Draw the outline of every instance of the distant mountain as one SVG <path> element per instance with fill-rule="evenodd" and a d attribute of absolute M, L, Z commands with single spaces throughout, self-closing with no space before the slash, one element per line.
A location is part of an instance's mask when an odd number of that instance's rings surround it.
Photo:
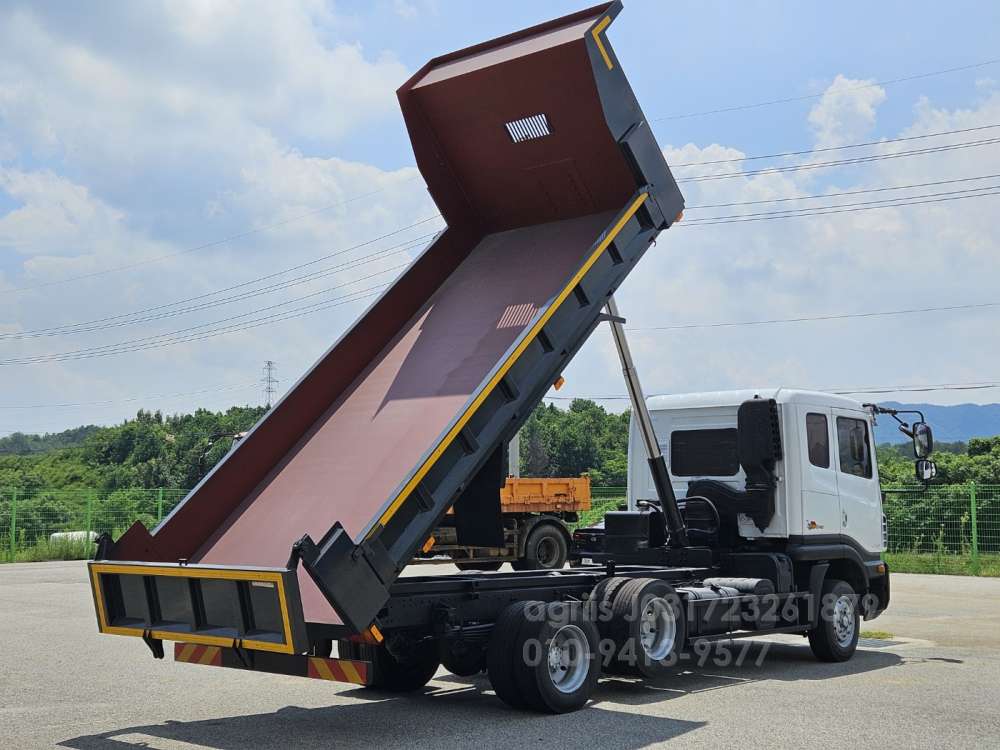
<path fill-rule="evenodd" d="M 988 437 L 1000 435 L 1000 404 L 964 404 L 949 406 L 926 404 L 904 404 L 896 402 L 879 402 L 881 405 L 899 409 L 915 409 L 923 412 L 926 419 L 933 429 L 935 440 L 941 442 L 965 441 L 973 437 Z M 875 431 L 877 443 L 896 443 L 908 441 L 905 435 L 899 432 L 897 423 L 890 417 L 883 416 L 878 419 L 878 424 Z M 905 422 L 911 419 L 904 417 Z"/>

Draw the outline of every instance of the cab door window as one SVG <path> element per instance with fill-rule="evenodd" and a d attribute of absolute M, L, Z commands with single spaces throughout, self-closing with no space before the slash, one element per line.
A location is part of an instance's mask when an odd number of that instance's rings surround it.
<path fill-rule="evenodd" d="M 837 417 L 837 431 L 839 454 L 839 467 L 841 472 L 847 474 L 864 478 L 872 478 L 872 461 L 868 425 L 865 420 L 843 417 Z"/>
<path fill-rule="evenodd" d="M 809 460 L 812 465 L 821 468 L 830 468 L 830 453 L 828 424 L 826 415 L 815 413 L 806 413 L 806 435 Z"/>

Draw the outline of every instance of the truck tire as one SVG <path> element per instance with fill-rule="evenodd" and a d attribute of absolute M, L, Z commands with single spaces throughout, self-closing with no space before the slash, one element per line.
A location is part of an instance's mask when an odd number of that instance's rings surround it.
<path fill-rule="evenodd" d="M 552 569 L 560 569 L 564 567 L 568 557 L 568 544 L 563 529 L 552 523 L 545 522 L 537 524 L 529 533 L 525 546 L 524 556 L 511 564 L 515 570 Z"/>
<path fill-rule="evenodd" d="M 597 583 L 591 593 L 589 600 L 588 612 L 592 621 L 596 623 L 601 639 L 612 640 L 613 604 L 619 589 L 633 579 L 622 577 L 607 577 Z M 602 669 L 604 673 L 611 675 L 619 675 L 625 673 L 617 659 L 617 647 L 612 651 L 602 649 L 600 656 Z"/>
<path fill-rule="evenodd" d="M 808 633 L 809 643 L 814 655 L 822 662 L 844 662 L 852 657 L 856 649 L 860 632 L 860 616 L 857 594 L 848 583 L 835 579 L 827 579 L 823 585 L 820 606 L 820 618 L 817 626 Z"/>
<path fill-rule="evenodd" d="M 502 561 L 470 561 L 466 562 L 454 562 L 457 568 L 462 571 L 496 571 L 500 569 L 503 563 Z"/>
<path fill-rule="evenodd" d="M 441 665 L 452 674 L 461 677 L 468 677 L 476 675 L 485 668 L 485 651 L 480 644 L 463 642 L 449 644 L 445 642 L 441 648 L 440 655 Z"/>
<path fill-rule="evenodd" d="M 617 668 L 623 672 L 636 674 L 649 679 L 660 678 L 673 671 L 686 641 L 686 618 L 678 596 L 672 586 L 662 579 L 638 578 L 630 581 L 618 589 L 614 599 L 610 632 L 617 648 Z"/>
<path fill-rule="evenodd" d="M 518 637 L 520 629 L 526 618 L 524 612 L 530 606 L 541 606 L 542 602 L 532 601 L 519 601 L 507 606 L 496 620 L 487 648 L 486 663 L 489 680 L 498 698 L 513 708 L 525 708 L 526 704 L 524 697 L 517 687 L 514 675 L 514 644 Z"/>
<path fill-rule="evenodd" d="M 515 643 L 514 674 L 515 682 L 528 707 L 541 712 L 557 714 L 578 710 L 586 704 L 593 692 L 601 673 L 599 653 L 600 636 L 595 625 L 585 615 L 583 608 L 579 602 L 554 602 L 524 609 L 524 620 Z"/>
<path fill-rule="evenodd" d="M 367 688 L 389 692 L 412 692 L 425 686 L 435 674 L 441 663 L 436 649 L 431 647 L 414 648 L 406 658 L 401 660 L 393 656 L 383 644 L 377 645 L 360 644 L 347 640 L 339 640 L 338 645 L 338 655 L 343 658 L 367 661 L 371 663 L 371 678 Z"/>

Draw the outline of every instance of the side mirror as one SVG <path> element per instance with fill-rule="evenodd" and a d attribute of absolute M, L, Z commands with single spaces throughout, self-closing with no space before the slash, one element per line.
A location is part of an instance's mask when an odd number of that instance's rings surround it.
<path fill-rule="evenodd" d="M 915 475 L 918 480 L 926 483 L 936 477 L 937 470 L 934 461 L 922 458 L 915 461 Z"/>
<path fill-rule="evenodd" d="M 933 437 L 931 428 L 926 422 L 915 422 L 912 429 L 912 434 L 914 455 L 919 459 L 925 459 L 933 452 Z"/>

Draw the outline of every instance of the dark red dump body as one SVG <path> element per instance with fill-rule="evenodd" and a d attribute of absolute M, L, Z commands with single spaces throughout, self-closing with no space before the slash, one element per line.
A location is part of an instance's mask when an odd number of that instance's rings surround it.
<path fill-rule="evenodd" d="M 599 307 L 628 270 L 607 271 L 597 289 L 587 289 L 589 269 L 635 262 L 658 230 L 670 224 L 684 203 L 604 34 L 621 4 L 604 5 L 431 61 L 397 92 L 419 169 L 449 226 L 151 535 L 138 525 L 125 534 L 110 551 L 113 559 L 282 567 L 296 541 L 306 535 L 320 541 L 335 532 L 364 542 L 379 583 L 388 585 L 504 435 L 488 427 L 486 413 L 500 384 L 520 367 L 523 380 L 505 391 L 512 410 L 507 422 L 514 429 L 545 391 L 548 369 L 519 364 L 562 325 L 568 337 L 552 366 L 562 367 L 596 323 Z M 337 624 L 339 608 L 301 568 L 299 577 L 305 620 Z M 555 315 L 565 305 L 586 305 L 596 307 L 585 321 L 562 324 Z M 611 239 L 620 231 L 636 241 L 625 262 Z M 453 444 L 461 437 L 465 449 L 455 458 Z"/>

